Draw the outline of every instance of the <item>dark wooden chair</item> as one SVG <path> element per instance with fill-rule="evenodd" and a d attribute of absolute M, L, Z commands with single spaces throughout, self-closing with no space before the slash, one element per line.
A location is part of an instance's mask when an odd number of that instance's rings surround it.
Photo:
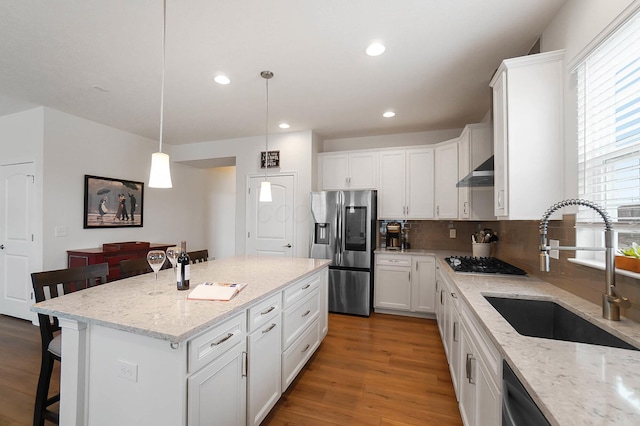
<path fill-rule="evenodd" d="M 188 253 L 191 263 L 199 263 L 208 261 L 209 258 L 207 249 L 203 249 L 205 250 L 200 250 L 188 252 Z"/>
<path fill-rule="evenodd" d="M 48 408 L 60 400 L 60 393 L 48 398 L 51 377 L 55 361 L 61 361 L 61 345 L 60 328 L 57 318 L 38 313 L 38 317 L 42 346 L 42 353 L 41 368 L 37 387 L 34 411 L 34 426 L 43 426 L 45 419 L 58 424 L 58 414 Z M 109 270 L 107 263 L 92 265 L 74 268 L 32 273 L 31 276 L 36 302 L 40 302 L 46 300 L 98 285 L 106 283 Z"/>
<path fill-rule="evenodd" d="M 119 264 L 122 278 L 126 278 L 142 274 L 153 272 L 152 268 L 149 265 L 146 258 L 139 258 L 135 259 L 120 260 Z"/>
<path fill-rule="evenodd" d="M 152 268 L 150 267 L 146 258 L 139 258 L 135 259 L 131 259 L 121 260 L 119 263 L 121 274 L 121 278 L 126 278 L 142 274 L 153 272 Z M 161 270 L 170 268 L 172 266 L 169 260 L 165 258 L 165 261 L 162 266 Z"/>

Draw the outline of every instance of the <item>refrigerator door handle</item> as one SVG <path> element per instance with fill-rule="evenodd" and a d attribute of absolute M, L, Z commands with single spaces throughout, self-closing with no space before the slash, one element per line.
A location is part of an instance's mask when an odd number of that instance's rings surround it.
<path fill-rule="evenodd" d="M 335 249 L 337 266 L 342 266 L 342 210 L 343 198 L 343 194 L 341 191 L 337 193 L 337 212 L 336 216 L 337 220 L 336 245 L 336 249 Z"/>

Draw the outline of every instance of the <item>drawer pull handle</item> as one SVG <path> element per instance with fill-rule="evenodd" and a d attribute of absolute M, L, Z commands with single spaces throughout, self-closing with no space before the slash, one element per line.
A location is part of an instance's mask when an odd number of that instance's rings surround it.
<path fill-rule="evenodd" d="M 309 349 L 310 345 L 311 344 L 307 344 L 303 350 L 300 352 L 303 353 L 305 352 Z"/>
<path fill-rule="evenodd" d="M 220 340 L 216 342 L 211 343 L 211 347 L 219 345 L 223 343 L 229 339 L 235 334 L 231 333 L 228 333 L 227 336 L 224 337 Z"/>
<path fill-rule="evenodd" d="M 262 334 L 265 334 L 269 332 L 276 327 L 276 324 L 274 323 L 272 323 L 268 328 L 262 331 Z"/>
<path fill-rule="evenodd" d="M 272 306 L 266 310 L 261 312 L 261 315 L 265 315 L 271 312 L 275 309 L 275 306 Z"/>
<path fill-rule="evenodd" d="M 303 285 L 302 290 L 304 290 L 310 287 L 310 284 L 308 284 L 304 286 Z"/>
<path fill-rule="evenodd" d="M 304 317 L 308 315 L 308 314 L 312 311 L 308 310 L 303 314 L 302 313 L 302 317 Z"/>

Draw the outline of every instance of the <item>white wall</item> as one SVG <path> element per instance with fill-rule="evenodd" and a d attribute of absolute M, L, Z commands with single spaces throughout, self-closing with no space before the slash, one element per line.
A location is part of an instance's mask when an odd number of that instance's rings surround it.
<path fill-rule="evenodd" d="M 208 241 L 211 248 L 210 255 L 218 259 L 234 256 L 236 251 L 235 236 L 235 231 L 236 219 L 235 215 L 236 195 L 236 166 L 212 168 L 207 170 L 207 179 L 209 183 L 208 200 L 208 209 L 209 213 L 208 224 Z"/>
<path fill-rule="evenodd" d="M 218 158 L 235 157 L 236 161 L 235 237 L 236 249 L 236 254 L 244 254 L 246 245 L 246 197 L 247 177 L 253 175 L 264 174 L 264 170 L 260 169 L 260 152 L 265 150 L 265 136 L 216 141 L 211 141 L 191 144 L 174 146 L 172 150 L 172 160 L 184 162 Z M 309 193 L 312 188 L 313 157 L 312 152 L 312 131 L 307 131 L 269 135 L 269 150 L 280 150 L 280 168 L 270 172 L 295 172 L 297 177 L 296 207 L 296 217 L 294 245 L 294 257 L 308 257 L 308 247 Z"/>
<path fill-rule="evenodd" d="M 44 108 L 44 157 L 43 179 L 44 185 L 43 212 L 44 269 L 67 267 L 66 250 L 97 247 L 106 242 L 131 241 L 147 241 L 161 243 L 176 243 L 185 238 L 190 249 L 208 248 L 204 230 L 207 216 L 205 191 L 206 187 L 206 173 L 201 170 L 178 164 L 171 164 L 173 189 L 152 189 L 147 187 L 151 153 L 157 150 L 157 142 L 55 110 Z M 144 225 L 137 228 L 83 229 L 84 174 L 145 182 L 144 195 Z M 54 237 L 54 229 L 59 226 L 67 227 L 67 237 Z"/>
<path fill-rule="evenodd" d="M 576 121 L 576 90 L 575 79 L 568 68 L 588 45 L 622 12 L 630 5 L 634 3 L 639 4 L 637 0 L 568 0 L 543 32 L 541 43 L 542 51 L 565 49 L 565 65 L 567 69 L 565 75 L 565 95 L 564 99 L 565 111 L 564 178 L 564 198 L 576 198 L 578 194 L 577 144 Z"/>
<path fill-rule="evenodd" d="M 408 133 L 361 137 L 334 139 L 327 139 L 323 141 L 321 152 L 328 152 L 352 150 L 365 149 L 374 149 L 392 147 L 423 145 L 434 144 L 452 139 L 460 136 L 462 129 L 448 129 L 443 130 Z"/>

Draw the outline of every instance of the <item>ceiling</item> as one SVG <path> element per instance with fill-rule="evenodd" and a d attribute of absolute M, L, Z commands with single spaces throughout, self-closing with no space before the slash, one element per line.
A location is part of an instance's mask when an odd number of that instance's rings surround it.
<path fill-rule="evenodd" d="M 275 75 L 269 83 L 269 133 L 285 132 L 276 127 L 282 120 L 291 124 L 289 131 L 313 130 L 325 139 L 457 128 L 481 120 L 491 105 L 489 81 L 502 59 L 526 54 L 565 0 L 315 0 L 167 0 L 166 25 L 166 67 L 164 141 L 170 145 L 264 135 L 266 122 L 265 82 L 259 72 L 270 69 Z M 163 14 L 162 0 L 3 0 L 0 4 L 0 116 L 42 105 L 156 140 L 159 136 L 162 56 L 161 41 Z M 365 56 L 364 49 L 375 40 L 385 43 L 386 53 L 376 57 Z M 221 86 L 212 80 L 219 73 L 227 74 L 233 82 Z M 387 109 L 398 113 L 393 119 L 381 117 Z"/>

